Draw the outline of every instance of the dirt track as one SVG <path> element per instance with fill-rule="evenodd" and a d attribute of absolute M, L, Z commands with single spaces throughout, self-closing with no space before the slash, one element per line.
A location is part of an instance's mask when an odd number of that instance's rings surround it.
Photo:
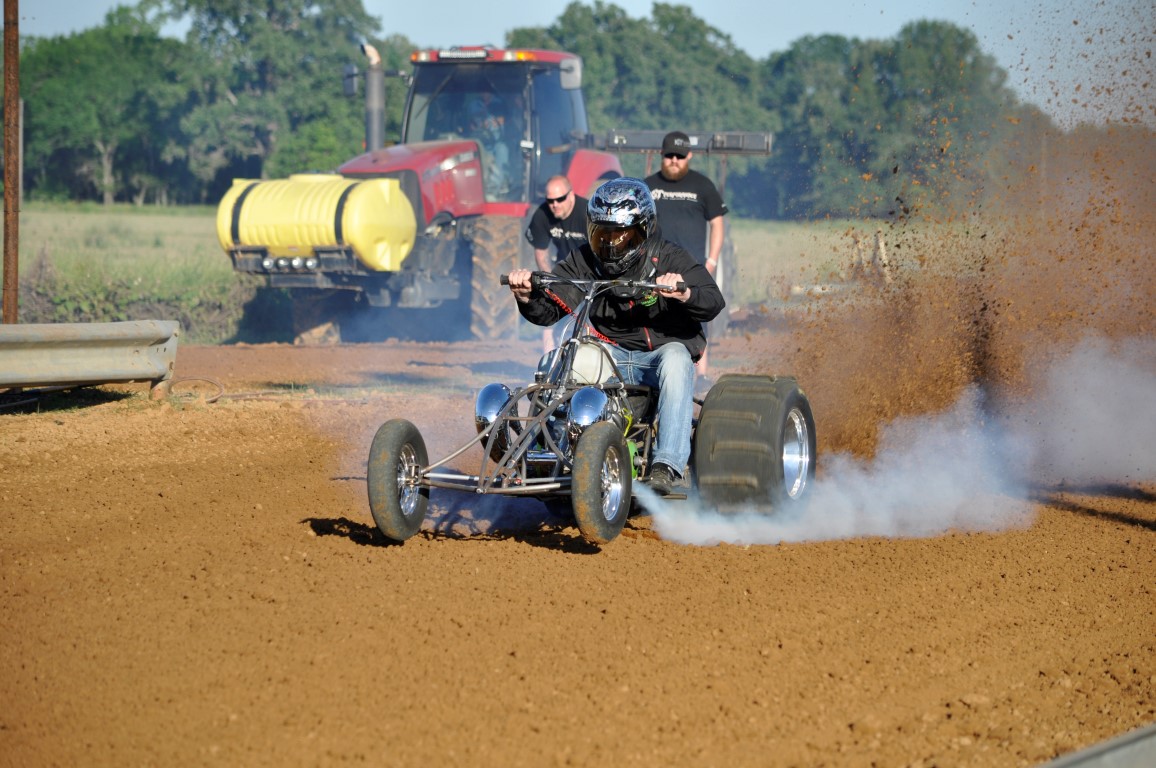
<path fill-rule="evenodd" d="M 856 289 L 788 317 L 760 312 L 713 348 L 716 372 L 796 372 L 815 407 L 821 459 L 815 498 L 802 521 L 753 516 L 725 521 L 669 506 L 630 521 L 622 536 L 600 551 L 585 545 L 566 519 L 549 518 L 541 504 L 434 494 L 427 529 L 403 545 L 389 545 L 376 533 L 366 504 L 365 459 L 373 432 L 384 419 L 402 415 L 420 426 L 435 456 L 472 433 L 472 390 L 488 381 L 525 382 L 538 355 L 533 342 L 499 346 L 388 343 L 331 347 L 180 347 L 176 375 L 188 378 L 165 403 L 149 402 L 142 387 L 105 388 L 96 396 L 59 398 L 35 413 L 0 412 L 0 765 L 297 765 L 1030 766 L 1156 721 L 1156 277 L 1150 265 L 1156 222 L 1148 142 L 1100 172 L 1070 172 L 1053 201 L 1031 201 L 1031 225 L 1021 230 L 978 221 L 946 227 L 934 253 L 893 240 L 905 256 L 892 287 Z"/>
<path fill-rule="evenodd" d="M 500 349 L 395 343 L 315 349 L 279 347 L 180 348 L 177 375 L 214 378 L 227 394 L 213 404 L 211 386 L 185 381 L 167 404 L 149 403 L 139 388 L 128 399 L 106 397 L 78 409 L 0 415 L 0 593 L 0 765 L 694 765 L 911 765 L 1028 766 L 1156 720 L 1156 485 L 1146 482 L 1081 489 L 1036 486 L 1028 498 L 1000 499 L 1017 521 L 988 532 L 947 531 L 916 537 L 870 535 L 775 544 L 690 546 L 659 535 L 657 518 L 634 518 L 620 538 L 599 552 L 533 501 L 505 507 L 437 496 L 433 528 L 398 547 L 376 535 L 364 496 L 364 459 L 373 430 L 387 417 L 402 415 L 421 425 L 434 454 L 453 445 L 471 430 L 471 387 L 488 380 L 524 378 L 536 356 L 533 343 Z M 712 360 L 720 371 L 751 369 L 780 354 L 790 334 L 767 331 L 725 339 Z"/>

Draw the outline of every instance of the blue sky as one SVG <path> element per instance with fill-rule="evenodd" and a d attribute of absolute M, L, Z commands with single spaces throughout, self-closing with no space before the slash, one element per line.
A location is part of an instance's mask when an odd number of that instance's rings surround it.
<path fill-rule="evenodd" d="M 792 42 L 806 35 L 835 34 L 869 40 L 893 37 L 906 23 L 919 19 L 945 20 L 974 31 L 982 49 L 1010 73 L 1010 83 L 1023 100 L 1032 102 L 1064 121 L 1094 119 L 1097 113 L 1139 108 L 1150 122 L 1155 121 L 1151 104 L 1137 104 L 1137 99 L 1156 100 L 1156 95 L 1139 89 L 1141 84 L 1154 81 L 1152 60 L 1143 53 L 1152 50 L 1156 36 L 1156 11 L 1150 0 L 819 0 L 788 2 L 773 0 L 672 0 L 671 4 L 689 5 L 697 16 L 730 37 L 737 47 L 758 59 L 790 47 Z M 383 34 L 401 34 L 423 47 L 503 42 L 506 31 L 522 26 L 546 26 L 556 20 L 568 3 L 561 0 L 485 0 L 438 0 L 428 3 L 393 0 L 362 0 L 368 13 L 380 19 Z M 62 35 L 99 25 L 118 0 L 19 0 L 21 33 L 27 35 Z M 652 0 L 615 0 L 611 3 L 635 18 L 651 16 Z"/>

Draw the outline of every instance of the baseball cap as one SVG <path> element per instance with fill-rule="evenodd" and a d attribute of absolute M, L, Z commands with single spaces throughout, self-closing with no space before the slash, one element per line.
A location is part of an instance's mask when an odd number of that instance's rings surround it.
<path fill-rule="evenodd" d="M 662 155 L 675 154 L 681 157 L 687 157 L 690 151 L 690 141 L 687 134 L 679 131 L 674 131 L 669 133 L 664 137 L 662 145 Z"/>

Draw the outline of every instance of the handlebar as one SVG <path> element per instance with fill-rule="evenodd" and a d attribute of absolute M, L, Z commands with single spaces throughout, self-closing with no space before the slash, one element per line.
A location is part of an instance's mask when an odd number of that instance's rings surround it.
<path fill-rule="evenodd" d="M 585 290 L 597 290 L 602 288 L 617 287 L 638 288 L 680 293 L 686 290 L 687 286 L 684 281 L 680 281 L 673 287 L 659 284 L 655 282 L 632 279 L 580 279 L 564 277 L 550 272 L 534 271 L 531 275 L 531 286 L 536 289 L 555 284 L 566 284 Z M 499 279 L 501 285 L 509 285 L 509 274 L 502 274 Z"/>

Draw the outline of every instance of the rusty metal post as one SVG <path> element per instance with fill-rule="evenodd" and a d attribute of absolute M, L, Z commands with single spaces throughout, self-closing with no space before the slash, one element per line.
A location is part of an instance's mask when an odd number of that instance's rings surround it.
<path fill-rule="evenodd" d="M 4 136 L 3 140 L 4 160 L 4 225 L 3 250 L 2 323 L 15 324 L 18 318 L 18 279 L 19 217 L 21 174 L 20 139 L 19 54 L 18 0 L 4 0 Z"/>

